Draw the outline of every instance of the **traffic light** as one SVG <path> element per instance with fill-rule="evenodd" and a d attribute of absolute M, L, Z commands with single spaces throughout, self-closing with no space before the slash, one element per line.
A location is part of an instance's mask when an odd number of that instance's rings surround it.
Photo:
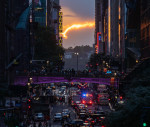
<path fill-rule="evenodd" d="M 143 127 L 147 127 L 147 125 L 144 121 L 143 126 Z"/>
<path fill-rule="evenodd" d="M 29 104 L 31 101 L 29 98 L 28 100 Z"/>
<path fill-rule="evenodd" d="M 32 107 L 29 105 L 28 108 L 29 109 Z"/>
<path fill-rule="evenodd" d="M 120 96 L 120 100 L 124 99 L 122 98 L 124 97 Z"/>
<path fill-rule="evenodd" d="M 28 99 L 28 103 L 27 101 L 28 105 L 28 110 L 31 110 L 31 99 Z"/>

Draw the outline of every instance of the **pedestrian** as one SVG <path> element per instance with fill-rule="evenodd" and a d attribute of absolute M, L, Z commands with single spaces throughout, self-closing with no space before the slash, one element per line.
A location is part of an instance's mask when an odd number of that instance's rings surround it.
<path fill-rule="evenodd" d="M 38 127 L 42 127 L 42 126 L 41 122 L 40 122 Z"/>
<path fill-rule="evenodd" d="M 48 126 L 47 122 L 46 120 L 45 125 L 47 127 Z"/>
<path fill-rule="evenodd" d="M 51 127 L 51 121 L 49 121 L 49 127 Z"/>
<path fill-rule="evenodd" d="M 33 126 L 33 127 L 37 127 L 36 126 L 35 120 Z"/>

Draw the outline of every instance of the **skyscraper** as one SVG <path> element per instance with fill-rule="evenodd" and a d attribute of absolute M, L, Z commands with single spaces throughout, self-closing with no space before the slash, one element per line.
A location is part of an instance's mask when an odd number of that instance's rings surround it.
<path fill-rule="evenodd" d="M 140 3 L 141 7 L 141 18 L 140 16 L 141 22 L 141 29 L 140 27 L 141 31 L 141 48 L 142 58 L 146 58 L 150 57 L 150 1 L 148 0 L 141 0 L 141 5 Z"/>
<path fill-rule="evenodd" d="M 104 53 L 104 48 L 105 46 L 104 39 L 105 41 L 104 36 L 104 24 L 105 26 L 104 21 L 105 15 L 105 11 L 107 7 L 107 0 L 95 0 L 95 52 L 98 53 Z"/>

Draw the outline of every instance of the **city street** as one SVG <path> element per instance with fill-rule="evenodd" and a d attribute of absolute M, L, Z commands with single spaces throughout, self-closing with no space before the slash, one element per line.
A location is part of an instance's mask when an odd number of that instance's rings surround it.
<path fill-rule="evenodd" d="M 1 0 L 0 5 L 0 127 L 150 127 L 150 0 Z"/>

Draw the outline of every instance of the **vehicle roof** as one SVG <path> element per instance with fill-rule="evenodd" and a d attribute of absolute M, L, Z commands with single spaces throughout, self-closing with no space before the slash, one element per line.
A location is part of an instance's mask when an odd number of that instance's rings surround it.
<path fill-rule="evenodd" d="M 62 114 L 60 113 L 54 113 L 57 114 Z"/>

